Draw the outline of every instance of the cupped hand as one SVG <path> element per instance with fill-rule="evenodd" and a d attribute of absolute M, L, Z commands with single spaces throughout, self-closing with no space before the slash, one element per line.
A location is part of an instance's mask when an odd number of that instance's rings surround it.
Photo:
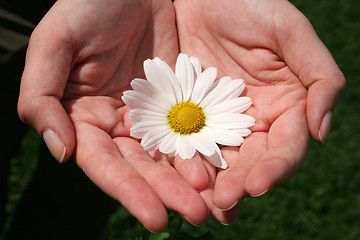
<path fill-rule="evenodd" d="M 166 208 L 172 209 L 178 212 L 195 225 L 205 223 L 210 213 L 204 201 L 196 190 L 182 178 L 169 163 L 167 157 L 161 154 L 145 152 L 139 142 L 129 137 L 129 130 L 132 124 L 128 118 L 128 109 L 121 100 L 122 93 L 129 88 L 130 81 L 134 78 L 143 76 L 143 60 L 157 56 L 174 66 L 178 52 L 178 40 L 176 31 L 174 7 L 170 1 L 155 0 L 151 1 L 83 0 L 76 1 L 62 0 L 54 5 L 36 28 L 31 37 L 26 58 L 26 64 L 22 78 L 18 108 L 19 114 L 22 120 L 35 127 L 42 136 L 54 157 L 61 162 L 68 160 L 73 153 L 79 166 L 97 186 L 120 202 L 151 231 L 161 231 L 168 223 Z"/>
<path fill-rule="evenodd" d="M 305 159 L 309 134 L 317 141 L 324 141 L 330 128 L 331 114 L 345 83 L 344 77 L 329 52 L 316 34 L 308 20 L 292 5 L 286 0 L 257 1 L 235 0 L 212 0 L 204 1 L 176 0 L 175 4 L 180 51 L 198 57 L 204 67 L 216 67 L 220 77 L 227 76 L 244 79 L 247 86 L 244 95 L 251 97 L 254 104 L 246 113 L 256 118 L 256 125 L 251 129 L 253 133 L 245 141 L 241 148 L 229 147 L 222 148 L 223 156 L 229 165 L 228 169 L 219 171 L 216 176 L 215 171 L 207 166 L 203 169 L 208 169 L 210 181 L 204 196 L 215 218 L 224 223 L 230 223 L 235 219 L 239 204 L 246 195 L 261 196 L 277 185 L 293 175 Z"/>

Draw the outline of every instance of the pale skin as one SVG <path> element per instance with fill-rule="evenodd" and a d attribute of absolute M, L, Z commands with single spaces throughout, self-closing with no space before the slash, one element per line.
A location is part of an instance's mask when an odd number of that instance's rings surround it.
<path fill-rule="evenodd" d="M 236 217 L 239 207 L 236 203 L 247 195 L 260 195 L 291 176 L 304 160 L 309 134 L 316 140 L 321 141 L 319 133 L 325 114 L 332 111 L 345 83 L 343 75 L 305 17 L 286 1 L 204 1 L 176 0 L 173 6 L 172 1 L 158 0 L 149 1 L 81 0 L 77 1 L 59 0 L 37 27 L 30 40 L 20 91 L 18 110 L 23 121 L 35 127 L 41 135 L 49 128 L 57 135 L 67 151 L 62 159 L 63 148 L 47 143 L 54 157 L 62 162 L 74 155 L 77 163 L 93 182 L 105 192 L 120 202 L 151 231 L 162 231 L 168 223 L 166 208 L 175 210 L 194 225 L 204 224 L 211 214 L 222 223 L 231 223 Z M 234 78 L 243 78 L 248 86 L 245 95 L 252 97 L 254 104 L 246 113 L 255 117 L 257 121 L 251 136 L 247 138 L 241 149 L 234 147 L 221 148 L 230 168 L 218 172 L 198 155 L 191 160 L 183 160 L 177 157 L 169 162 L 166 156 L 157 152 L 146 153 L 137 141 L 129 137 L 129 129 L 132 123 L 127 116 L 129 110 L 123 103 L 120 97 L 134 77 L 144 77 L 142 64 L 145 59 L 157 56 L 173 67 L 179 51 L 198 57 L 204 67 L 217 66 L 220 76 L 229 75 Z M 328 131 L 325 125 L 322 130 L 324 139 Z"/>

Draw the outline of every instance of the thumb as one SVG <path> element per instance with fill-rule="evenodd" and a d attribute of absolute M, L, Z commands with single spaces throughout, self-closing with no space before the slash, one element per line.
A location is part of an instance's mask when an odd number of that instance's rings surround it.
<path fill-rule="evenodd" d="M 330 129 L 331 124 L 332 112 L 345 86 L 345 78 L 329 51 L 319 38 L 307 18 L 292 6 L 293 13 L 287 23 L 287 34 L 278 34 L 284 58 L 286 62 L 293 72 L 297 75 L 304 86 L 308 89 L 308 93 L 306 103 L 306 112 L 308 125 L 312 138 L 317 141 L 324 142 L 327 135 Z"/>
<path fill-rule="evenodd" d="M 31 36 L 27 52 L 25 67 L 22 77 L 18 102 L 18 113 L 21 120 L 35 128 L 42 136 L 47 146 L 55 159 L 61 163 L 69 159 L 74 149 L 75 141 L 75 135 L 73 126 L 68 115 L 62 105 L 61 101 L 70 70 L 72 54 L 69 42 L 63 37 L 61 37 L 61 32 L 56 30 L 51 21 L 47 21 L 45 24 L 41 22 Z"/>

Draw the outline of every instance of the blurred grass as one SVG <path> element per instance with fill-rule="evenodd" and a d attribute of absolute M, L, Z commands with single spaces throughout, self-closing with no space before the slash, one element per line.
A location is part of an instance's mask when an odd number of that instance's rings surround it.
<path fill-rule="evenodd" d="M 12 222 L 16 212 L 17 206 L 26 188 L 30 182 L 37 165 L 39 157 L 39 153 L 41 142 L 41 138 L 35 130 L 31 129 L 26 132 L 24 136 L 20 146 L 18 156 L 13 158 L 10 160 L 8 186 L 8 198 L 7 203 L 5 207 L 5 213 L 7 217 L 4 224 L 3 230 L 0 234 L 0 240 L 6 239 L 8 231 L 10 230 Z"/>
<path fill-rule="evenodd" d="M 183 222 L 171 212 L 170 225 L 163 234 L 151 234 L 139 225 L 137 221 L 123 208 L 114 213 L 109 222 L 109 240 L 121 239 L 250 239 L 258 240 L 265 239 L 322 239 L 326 240 L 331 239 L 355 240 L 360 239 L 360 117 L 359 109 L 360 105 L 360 76 L 359 72 L 360 52 L 360 3 L 355 0 L 328 0 L 308 1 L 295 0 L 290 1 L 301 10 L 310 20 L 321 39 L 329 49 L 347 78 L 347 87 L 334 113 L 332 130 L 325 144 L 310 142 L 307 160 L 297 174 L 286 183 L 274 189 L 268 194 L 260 198 L 245 199 L 237 221 L 229 226 L 224 226 L 212 220 L 202 228 L 194 228 Z M 8 215 L 6 224 L 11 224 L 11 220 L 16 208 L 16 204 L 31 177 L 32 172 L 36 165 L 37 150 L 38 146 L 36 141 L 29 141 L 33 136 L 34 132 L 30 132 L 24 137 L 18 157 L 12 159 L 9 186 L 10 192 L 6 211 Z M 181 232 L 176 230 L 181 225 Z"/>

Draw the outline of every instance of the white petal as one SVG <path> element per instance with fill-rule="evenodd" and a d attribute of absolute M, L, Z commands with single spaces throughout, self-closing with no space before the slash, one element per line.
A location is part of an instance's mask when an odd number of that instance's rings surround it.
<path fill-rule="evenodd" d="M 205 127 L 202 131 L 206 134 L 214 141 L 219 144 L 229 146 L 239 146 L 244 142 L 244 138 L 243 137 L 247 136 L 252 132 L 248 129 L 229 129 L 217 128 Z"/>
<path fill-rule="evenodd" d="M 188 56 L 185 54 L 180 53 L 177 59 L 177 60 L 175 68 L 175 74 L 181 86 L 183 94 L 183 101 L 188 101 L 190 98 L 193 90 L 194 84 L 195 78 L 194 80 L 195 75 L 195 71 L 193 66 L 190 61 Z"/>
<path fill-rule="evenodd" d="M 134 109 L 129 112 L 129 119 L 135 123 L 142 122 L 149 122 L 147 121 L 154 122 L 159 122 L 165 124 L 168 122 L 167 115 L 163 114 L 160 114 L 157 112 L 145 109 Z"/>
<path fill-rule="evenodd" d="M 243 79 L 235 79 L 231 81 L 237 81 L 239 83 L 243 82 L 242 83 L 238 88 L 235 88 L 233 92 L 228 95 L 225 99 L 226 100 L 234 99 L 235 98 L 239 97 L 245 88 L 246 84 L 244 83 Z"/>
<path fill-rule="evenodd" d="M 124 95 L 131 94 L 135 94 L 139 95 L 148 96 L 149 99 L 151 99 L 151 102 L 157 102 L 165 106 L 167 106 L 166 108 L 170 108 L 168 106 L 172 106 L 173 102 L 172 104 L 171 98 L 168 98 L 167 95 L 163 94 L 161 90 L 155 86 L 150 82 L 144 79 L 138 78 L 133 79 L 130 84 L 134 90 L 132 91 L 126 91 L 125 90 Z M 158 105 L 160 104 L 156 104 L 154 105 Z M 134 92 L 136 93 L 131 93 Z"/>
<path fill-rule="evenodd" d="M 163 124 L 160 122 L 153 121 L 151 122 L 139 122 L 132 126 L 130 130 L 130 135 L 135 138 L 139 138 L 139 139 L 143 138 L 145 134 L 149 132 L 155 128 L 161 126 L 159 125 L 167 126 L 165 127 L 169 126 L 167 124 Z"/>
<path fill-rule="evenodd" d="M 171 158 L 175 157 L 177 155 L 177 151 L 176 150 L 167 154 L 168 157 Z"/>
<path fill-rule="evenodd" d="M 168 80 L 170 84 L 176 99 L 178 104 L 179 103 L 182 102 L 183 98 L 182 94 L 182 90 L 180 84 L 175 75 L 175 74 L 170 67 L 166 62 L 159 59 L 160 58 L 155 58 L 154 61 L 158 64 L 162 66 L 162 68 L 167 76 Z"/>
<path fill-rule="evenodd" d="M 218 128 L 231 129 L 237 129 L 248 128 L 254 126 L 255 122 L 254 118 L 248 115 L 242 114 L 225 114 L 221 115 L 216 115 L 206 116 L 206 125 L 210 127 Z"/>
<path fill-rule="evenodd" d="M 216 167 L 220 168 L 225 169 L 229 166 L 223 158 L 220 150 L 217 146 L 217 148 L 213 155 L 209 156 L 204 155 L 205 158 L 212 164 Z"/>
<path fill-rule="evenodd" d="M 194 68 L 195 72 L 195 79 L 197 79 L 201 73 L 201 69 L 202 71 L 200 60 L 196 57 L 192 57 L 194 56 L 190 57 L 190 61 Z"/>
<path fill-rule="evenodd" d="M 122 97 L 123 102 L 130 108 L 133 109 L 138 109 L 136 108 L 142 109 L 146 109 L 164 114 L 168 114 L 168 110 L 160 107 L 154 103 L 149 103 L 149 100 L 143 101 L 135 96 L 133 96 L 138 94 L 128 94 L 128 92 L 135 92 L 133 91 L 126 91 Z"/>
<path fill-rule="evenodd" d="M 148 81 L 144 79 L 138 78 L 136 78 L 132 80 L 130 84 L 133 90 L 138 91 L 145 93 L 149 93 L 148 92 L 152 94 L 155 92 L 159 92 L 159 88 L 158 90 L 153 84 Z"/>
<path fill-rule="evenodd" d="M 212 90 L 213 84 L 216 78 L 217 74 L 217 69 L 212 67 L 204 70 L 199 76 L 195 83 L 193 92 L 191 97 L 191 101 L 197 104 L 199 104 L 209 92 L 210 91 Z"/>
<path fill-rule="evenodd" d="M 152 99 L 156 99 L 164 101 L 164 98 L 168 99 L 168 102 L 171 102 L 171 98 L 168 98 L 166 94 L 165 96 L 162 91 L 149 81 L 143 79 L 135 78 L 135 79 L 130 82 L 132 83 L 130 83 L 134 91 L 142 94 Z"/>
<path fill-rule="evenodd" d="M 196 150 L 195 149 L 190 143 L 188 139 L 188 136 L 184 135 L 186 136 L 177 135 L 177 151 L 180 157 L 184 159 L 189 159 L 193 157 L 195 153 Z"/>
<path fill-rule="evenodd" d="M 174 105 L 176 104 L 173 97 L 168 97 L 168 91 L 167 94 L 164 94 L 161 89 L 157 88 L 155 85 L 148 81 L 143 79 L 135 78 L 131 83 L 131 85 L 135 92 L 137 92 L 145 96 L 149 96 L 147 97 L 153 101 L 151 102 L 156 102 L 156 105 L 163 105 L 165 109 L 166 108 L 169 109 Z M 181 89 L 179 89 L 180 94 L 181 96 Z"/>
<path fill-rule="evenodd" d="M 170 129 L 165 126 L 157 126 L 159 127 L 155 127 L 150 131 L 145 134 L 141 141 L 141 145 L 143 146 L 144 150 L 148 151 L 152 151 L 158 149 L 158 144 L 160 143 L 161 139 L 167 135 L 170 130 Z"/>
<path fill-rule="evenodd" d="M 203 108 L 217 104 L 225 100 L 231 96 L 233 96 L 234 92 L 237 92 L 237 90 L 242 89 L 243 81 L 244 80 L 239 79 L 235 79 L 233 80 L 229 77 L 224 77 L 219 80 L 218 83 L 214 89 L 210 92 L 208 94 L 200 104 Z"/>
<path fill-rule="evenodd" d="M 209 115 L 218 114 L 216 115 L 227 113 L 239 113 L 243 112 L 249 108 L 252 104 L 251 99 L 247 97 L 239 97 L 241 98 L 236 98 L 222 102 L 219 103 L 215 105 L 212 105 L 204 109 L 204 110 L 208 116 Z"/>
<path fill-rule="evenodd" d="M 164 67 L 164 64 L 159 64 L 156 60 L 152 60 L 148 59 L 149 60 L 144 61 L 144 70 L 147 80 L 160 90 L 160 92 L 169 98 L 172 104 L 176 104 L 177 100 L 176 98 L 177 92 L 174 92 L 173 86 L 171 83 L 175 80 L 170 77 L 168 73 L 168 69 Z"/>
<path fill-rule="evenodd" d="M 135 91 L 125 91 L 122 97 L 123 102 L 130 108 L 133 109 L 147 109 L 153 111 L 158 112 L 162 114 L 167 114 L 169 108 L 166 108 L 165 105 L 169 101 L 162 101 L 162 106 L 160 106 L 159 102 L 155 101 L 151 101 L 150 97 L 144 96 Z"/>
<path fill-rule="evenodd" d="M 177 139 L 176 133 L 174 133 L 171 129 L 170 131 L 164 138 L 160 140 L 159 147 L 160 152 L 167 154 L 170 154 L 176 151 L 176 147 Z"/>
<path fill-rule="evenodd" d="M 189 135 L 188 138 L 190 143 L 192 144 L 194 148 L 204 155 L 210 156 L 210 155 L 214 154 L 215 150 L 217 147 L 216 143 L 212 139 L 208 137 L 209 136 L 201 133 L 203 132 L 199 132 L 199 133 Z"/>

